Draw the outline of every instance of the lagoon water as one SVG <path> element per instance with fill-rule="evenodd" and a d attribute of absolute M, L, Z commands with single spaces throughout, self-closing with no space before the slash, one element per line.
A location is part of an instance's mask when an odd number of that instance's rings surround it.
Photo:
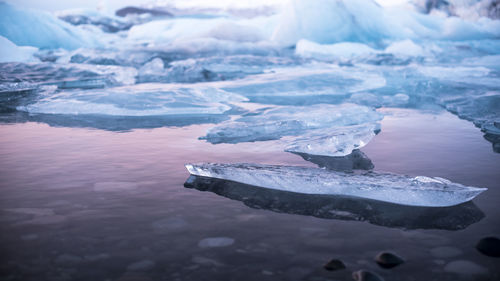
<path fill-rule="evenodd" d="M 183 5 L 137 7 L 120 10 L 120 16 L 95 10 L 73 10 L 49 14 L 0 1 L 0 280 L 352 280 L 352 271 L 369 270 L 388 280 L 500 280 L 499 259 L 484 255 L 474 247 L 482 237 L 500 236 L 500 147 L 500 22 L 482 9 L 476 16 L 450 15 L 441 10 L 429 15 L 415 10 L 384 8 L 371 1 L 296 1 L 284 5 L 224 9 Z M 370 171 L 443 178 L 468 186 L 488 188 L 471 201 L 448 207 L 410 206 L 346 196 L 314 195 L 281 191 L 218 179 L 190 176 L 184 164 L 201 162 L 266 164 Z M 382 269 L 373 259 L 382 251 L 392 251 L 406 261 L 393 269 Z M 323 266 L 332 259 L 340 259 L 347 269 L 327 271 Z"/>

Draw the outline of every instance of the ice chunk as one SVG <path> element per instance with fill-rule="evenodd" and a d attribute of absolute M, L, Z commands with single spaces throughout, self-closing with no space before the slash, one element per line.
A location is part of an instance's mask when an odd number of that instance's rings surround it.
<path fill-rule="evenodd" d="M 234 85 L 229 85 L 222 88 L 228 91 L 240 94 L 250 98 L 250 101 L 259 102 L 267 104 L 280 104 L 303 105 L 319 103 L 337 103 L 347 98 L 349 94 L 361 91 L 379 88 L 385 86 L 386 82 L 384 77 L 374 72 L 358 71 L 351 68 L 346 68 L 323 64 L 307 64 L 300 67 L 277 68 L 270 72 L 259 75 L 255 75 L 241 81 Z"/>
<path fill-rule="evenodd" d="M 360 125 L 340 127 L 335 127 L 324 129 L 314 130 L 302 135 L 298 138 L 294 140 L 286 147 L 285 152 L 304 153 L 313 155 L 334 156 L 344 156 L 350 154 L 355 149 L 363 148 L 375 135 L 377 131 L 380 131 L 380 126 L 374 122 Z"/>
<path fill-rule="evenodd" d="M 352 153 L 345 156 L 328 156 L 314 155 L 303 153 L 293 153 L 301 156 L 305 160 L 313 163 L 317 165 L 321 168 L 325 168 L 331 170 L 342 171 L 365 170 L 370 170 L 374 168 L 372 161 L 361 151 L 355 148 Z"/>
<path fill-rule="evenodd" d="M 75 64 L 35 63 L 1 63 L 2 70 L 0 82 L 28 82 L 49 85 L 56 85 L 60 88 L 64 89 L 73 88 L 100 88 L 117 85 L 127 85 L 134 84 L 137 73 L 136 68 L 115 66 Z"/>
<path fill-rule="evenodd" d="M 477 95 L 472 95 L 453 97 L 447 97 L 440 100 L 440 103 L 446 107 L 446 109 L 464 119 L 471 121 L 485 133 L 485 138 L 493 144 L 493 149 L 496 153 L 500 151 L 500 92 L 496 91 L 492 91 Z"/>
<path fill-rule="evenodd" d="M 16 45 L 3 36 L 0 36 L 0 62 L 26 62 L 35 61 L 33 55 L 38 49 L 34 47 L 22 47 Z"/>
<path fill-rule="evenodd" d="M 203 164 L 187 164 L 186 167 L 191 175 L 224 179 L 256 186 L 292 192 L 310 194 L 323 194 L 351 196 L 388 202 L 405 205 L 436 207 L 453 206 L 470 200 L 487 189 L 466 186 L 439 178 L 415 177 L 386 173 L 367 172 L 363 173 L 347 173 L 331 171 L 318 168 L 249 164 L 219 164 L 205 163 Z"/>
<path fill-rule="evenodd" d="M 462 40 L 469 40 L 491 38 L 497 38 L 500 34 L 500 22 L 484 18 L 471 22 L 455 17 L 443 18 L 419 14 L 415 12 L 395 8 L 391 9 L 383 9 L 373 1 L 359 0 L 340 1 L 326 0 L 308 1 L 300 0 L 293 0 L 282 14 L 282 19 L 277 25 L 273 39 L 283 45 L 295 45 L 301 38 L 323 44 L 328 44 L 340 42 L 358 42 L 370 44 L 375 46 L 379 45 L 385 40 L 399 40 L 424 38 L 429 39 Z"/>
<path fill-rule="evenodd" d="M 128 38 L 135 41 L 139 41 L 163 43 L 170 43 L 192 38 L 212 38 L 222 40 L 237 42 L 256 42 L 264 40 L 269 36 L 267 30 L 261 28 L 269 25 L 273 21 L 273 17 L 268 17 L 252 19 L 242 19 L 238 20 L 233 18 L 217 17 L 183 17 L 164 20 L 160 20 L 154 21 L 140 25 L 133 26 L 129 31 Z"/>
<path fill-rule="evenodd" d="M 385 50 L 386 53 L 390 53 L 399 55 L 414 56 L 423 56 L 427 55 L 427 54 L 422 47 L 416 44 L 411 40 L 407 39 L 402 41 L 395 42 L 388 46 Z"/>
<path fill-rule="evenodd" d="M 189 88 L 173 85 L 169 87 L 151 84 L 142 84 L 134 86 L 112 88 L 104 90 L 70 91 L 50 95 L 35 103 L 17 107 L 18 110 L 34 113 L 55 114 L 67 114 L 74 115 L 85 114 L 115 116 L 151 116 L 174 115 L 196 115 L 221 114 L 230 109 L 229 102 L 244 101 L 244 97 L 211 88 Z"/>
<path fill-rule="evenodd" d="M 382 115 L 370 108 L 351 104 L 333 105 L 318 104 L 306 107 L 300 106 L 286 106 L 269 109 L 265 109 L 262 113 L 258 111 L 240 118 L 232 122 L 223 123 L 209 130 L 205 138 L 212 143 L 233 143 L 280 139 L 282 136 L 290 136 L 301 135 L 309 131 L 317 129 L 324 129 L 327 134 L 328 130 L 335 127 L 356 125 L 368 122 L 375 122 L 382 119 Z"/>
<path fill-rule="evenodd" d="M 75 27 L 65 22 L 46 12 L 26 9 L 22 9 L 4 2 L 0 2 L 0 35 L 5 37 L 14 43 L 19 46 L 32 46 L 42 48 L 57 48 L 74 49 L 86 45 L 92 46 L 98 44 L 98 40 L 90 33 Z"/>
<path fill-rule="evenodd" d="M 312 58 L 322 60 L 329 60 L 339 58 L 350 58 L 358 56 L 374 53 L 380 52 L 364 44 L 352 42 L 345 42 L 333 44 L 320 44 L 310 41 L 302 39 L 297 42 L 295 50 L 295 54 L 302 57 L 307 58 Z"/>
<path fill-rule="evenodd" d="M 409 104 L 410 97 L 405 94 L 399 93 L 393 96 L 379 95 L 368 93 L 362 92 L 364 93 L 356 93 L 352 95 L 347 101 L 353 103 L 361 105 L 376 107 L 376 108 L 384 106 L 385 107 L 404 107 Z"/>
<path fill-rule="evenodd" d="M 274 67 L 286 66 L 296 64 L 293 60 L 285 57 L 245 55 L 227 55 L 225 56 L 212 56 L 205 58 L 192 58 L 184 60 L 177 60 L 169 63 L 168 69 L 163 69 L 163 64 L 160 64 L 157 58 L 142 67 L 139 71 L 139 76 L 138 80 L 141 82 L 176 82 L 187 83 L 207 81 L 229 80 L 233 79 L 242 78 L 248 75 L 257 74 L 261 73 L 265 70 Z M 157 61 L 153 68 L 153 61 Z"/>
<path fill-rule="evenodd" d="M 356 221 L 364 221 L 376 225 L 394 228 L 413 229 L 434 229 L 457 230 L 464 229 L 484 218 L 484 214 L 473 202 L 469 202 L 449 207 L 422 207 L 401 205 L 349 196 L 331 195 L 319 195 L 289 192 L 273 189 L 264 188 L 226 180 L 195 176 L 190 176 L 183 185 L 187 188 L 194 188 L 201 191 L 208 191 L 224 197 L 243 202 L 248 207 L 276 212 L 310 216 L 326 219 L 332 219 Z"/>
<path fill-rule="evenodd" d="M 124 20 L 103 14 L 95 10 L 83 9 L 77 9 L 75 10 L 69 10 L 57 12 L 58 18 L 73 25 L 94 25 L 98 27 L 105 32 L 114 33 L 116 32 L 131 29 L 132 23 L 124 21 Z"/>

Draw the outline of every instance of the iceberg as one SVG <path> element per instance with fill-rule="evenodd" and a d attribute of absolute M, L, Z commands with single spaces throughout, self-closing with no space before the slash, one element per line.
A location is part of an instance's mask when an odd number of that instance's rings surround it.
<path fill-rule="evenodd" d="M 15 44 L 19 46 L 32 46 L 40 48 L 55 48 L 74 49 L 86 45 L 93 46 L 98 45 L 98 39 L 88 32 L 77 28 L 65 22 L 46 12 L 27 9 L 22 9 L 4 2 L 0 2 L 0 35 L 8 39 Z"/>
<path fill-rule="evenodd" d="M 308 194 L 329 195 L 339 195 L 356 197 L 412 206 L 441 207 L 452 206 L 469 201 L 487 189 L 466 186 L 441 178 L 436 177 L 432 178 L 423 176 L 411 177 L 397 174 L 373 172 L 355 173 L 347 173 L 315 168 L 291 166 L 264 165 L 243 163 L 239 164 L 225 164 L 204 163 L 200 164 L 185 164 L 187 169 L 191 175 L 229 180 L 250 185 L 291 192 Z"/>
<path fill-rule="evenodd" d="M 265 108 L 246 115 L 236 120 L 223 123 L 209 130 L 204 138 L 208 141 L 214 144 L 221 143 L 233 143 L 272 140 L 277 140 L 284 136 L 294 136 L 301 135 L 316 129 L 328 130 L 336 127 L 357 125 L 369 122 L 376 122 L 382 119 L 382 115 L 370 108 L 352 104 L 332 105 L 318 104 L 305 107 L 303 106 L 287 106 L 272 108 L 271 109 Z"/>
<path fill-rule="evenodd" d="M 321 44 L 329 44 L 343 42 L 355 42 L 368 44 L 373 47 L 382 46 L 386 40 L 425 39 L 454 40 L 494 39 L 500 37 L 500 22 L 485 18 L 481 18 L 473 22 L 454 17 L 436 17 L 396 8 L 382 8 L 373 1 L 361 0 L 338 1 L 324 0 L 310 1 L 292 0 L 282 14 L 272 38 L 275 42 L 287 46 L 294 46 L 301 38 Z"/>
<path fill-rule="evenodd" d="M 76 26 L 81 25 L 93 25 L 99 27 L 102 31 L 110 33 L 114 33 L 130 29 L 132 27 L 132 23 L 124 21 L 121 19 L 114 17 L 105 15 L 95 10 L 81 9 L 76 10 L 71 10 L 61 11 L 57 13 L 58 18 L 64 21 Z"/>
<path fill-rule="evenodd" d="M 0 63 L 5 62 L 30 62 L 36 60 L 33 55 L 39 50 L 35 47 L 23 46 L 18 46 L 6 38 L 0 35 Z"/>
<path fill-rule="evenodd" d="M 288 145 L 285 150 L 286 152 L 303 153 L 312 155 L 333 156 L 345 156 L 352 153 L 353 149 L 358 149 L 364 147 L 376 134 L 380 129 L 380 125 L 376 123 L 369 123 L 360 125 L 340 127 L 336 127 L 325 129 L 314 130 L 305 134 L 303 134 Z"/>

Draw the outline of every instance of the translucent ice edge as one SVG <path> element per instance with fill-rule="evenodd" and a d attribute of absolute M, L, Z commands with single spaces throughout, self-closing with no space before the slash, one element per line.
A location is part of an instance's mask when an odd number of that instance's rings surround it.
<path fill-rule="evenodd" d="M 201 164 L 185 164 L 186 168 L 191 175 L 229 180 L 256 186 L 285 191 L 309 194 L 338 195 L 351 196 L 388 202 L 403 205 L 435 207 L 453 206 L 471 200 L 486 189 L 466 186 L 438 177 L 431 178 L 422 176 L 414 177 L 389 173 L 368 172 L 358 173 L 348 173 L 325 170 L 326 169 L 292 166 L 286 166 L 251 164 L 244 163 L 236 164 L 225 164 L 203 163 Z"/>

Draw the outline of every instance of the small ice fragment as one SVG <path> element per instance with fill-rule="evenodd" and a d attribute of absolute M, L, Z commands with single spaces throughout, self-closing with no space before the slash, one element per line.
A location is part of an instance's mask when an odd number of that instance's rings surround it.
<path fill-rule="evenodd" d="M 376 200 L 405 205 L 435 207 L 451 206 L 472 200 L 476 196 L 487 189 L 466 186 L 436 178 L 419 178 L 425 180 L 417 180 L 409 176 L 387 173 L 368 172 L 360 173 L 348 173 L 325 170 L 326 169 L 292 166 L 265 165 L 253 164 L 220 164 L 205 163 L 201 164 L 187 164 L 186 167 L 191 175 L 223 179 L 261 187 L 299 193 L 331 195 L 344 195 Z"/>
<path fill-rule="evenodd" d="M 337 127 L 327 129 L 315 130 L 308 133 L 293 141 L 286 147 L 285 152 L 304 153 L 315 155 L 332 156 L 342 156 L 349 155 L 354 149 L 358 149 L 363 147 L 375 136 L 375 132 L 379 130 L 379 125 L 375 123 L 369 123 L 355 126 Z"/>

